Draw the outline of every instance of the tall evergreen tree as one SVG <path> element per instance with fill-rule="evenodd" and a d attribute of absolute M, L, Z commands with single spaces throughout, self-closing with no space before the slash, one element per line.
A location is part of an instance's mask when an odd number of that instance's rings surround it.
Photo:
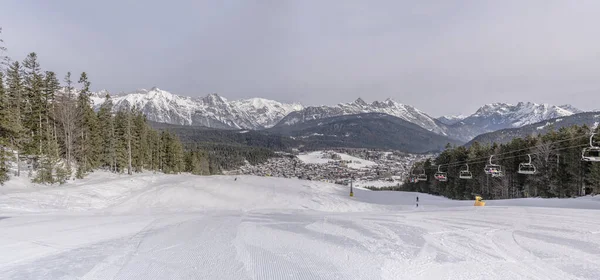
<path fill-rule="evenodd" d="M 42 155 L 44 136 L 43 127 L 45 118 L 44 114 L 44 110 L 46 102 L 43 97 L 44 96 L 42 91 L 43 85 L 43 79 L 36 53 L 30 53 L 23 62 L 24 77 L 23 81 L 24 87 L 25 112 L 23 120 L 24 120 L 24 127 L 28 136 L 28 140 L 25 144 L 25 152 L 34 155 Z"/>
<path fill-rule="evenodd" d="M 57 121 L 55 104 L 56 106 L 56 94 L 60 89 L 60 83 L 57 78 L 55 73 L 51 71 L 46 71 L 45 74 L 43 88 L 43 96 L 45 101 L 45 106 L 44 111 L 46 118 L 45 120 L 47 129 L 46 137 L 54 139 L 54 141 L 58 141 L 57 134 L 57 128 L 56 123 Z"/>
<path fill-rule="evenodd" d="M 57 182 L 62 183 L 67 180 L 67 169 L 62 160 L 61 162 L 55 117 L 55 98 L 56 92 L 60 89 L 60 85 L 53 71 L 47 71 L 43 83 L 43 98 L 44 102 L 43 111 L 43 138 L 42 153 L 39 159 L 39 167 L 35 181 L 43 183 L 53 183 Z"/>
<path fill-rule="evenodd" d="M 115 133 L 115 163 L 116 171 L 122 173 L 127 169 L 128 165 L 128 144 L 127 121 L 127 114 L 126 110 L 119 110 L 116 114 L 114 119 Z"/>
<path fill-rule="evenodd" d="M 144 116 L 141 111 L 134 109 L 132 113 L 132 147 L 132 159 L 135 171 L 140 173 L 146 165 L 148 154 L 148 141 L 147 143 L 148 129 L 149 129 Z"/>
<path fill-rule="evenodd" d="M 3 184 L 8 178 L 9 169 L 11 157 L 11 151 L 10 140 L 9 135 L 12 134 L 9 116 L 9 105 L 8 98 L 4 86 L 4 76 L 3 72 L 0 72 L 0 184 Z"/>
<path fill-rule="evenodd" d="M 7 112 L 11 134 L 10 132 L 9 136 L 11 145 L 16 153 L 17 176 L 20 176 L 21 167 L 20 162 L 20 157 L 23 146 L 24 138 L 25 138 L 22 119 L 24 105 L 23 90 L 22 70 L 20 62 L 16 61 L 11 64 L 7 72 L 6 82 L 7 86 L 6 91 L 7 104 L 8 104 Z"/>
<path fill-rule="evenodd" d="M 4 44 L 4 41 L 1 36 L 2 36 L 2 27 L 0 27 L 0 72 L 4 72 L 5 69 L 9 67 L 10 63 L 10 58 L 6 55 L 7 49 Z"/>
<path fill-rule="evenodd" d="M 115 132 L 114 121 L 112 115 L 113 104 L 110 95 L 106 94 L 104 103 L 100 107 L 98 113 L 98 121 L 101 141 L 101 145 L 99 150 L 100 154 L 100 165 L 107 168 L 112 171 L 116 171 L 116 161 Z"/>
<path fill-rule="evenodd" d="M 77 114 L 78 120 L 77 124 L 78 130 L 78 134 L 76 138 L 77 148 L 76 156 L 78 164 L 77 176 L 81 178 L 87 173 L 97 166 L 98 162 L 98 149 L 100 141 L 100 138 L 98 134 L 98 126 L 97 117 L 91 105 L 90 94 L 90 84 L 87 75 L 84 71 L 80 77 L 79 82 L 82 87 L 79 93 L 77 101 Z"/>
<path fill-rule="evenodd" d="M 127 171 L 129 175 L 132 175 L 132 136 L 133 138 L 132 131 L 132 124 L 133 126 L 132 118 L 132 114 L 130 110 L 128 110 L 125 115 L 125 134 L 127 149 Z"/>
<path fill-rule="evenodd" d="M 79 130 L 77 125 L 78 121 L 77 106 L 71 74 L 69 71 L 64 78 L 65 86 L 63 89 L 63 93 L 56 96 L 55 109 L 55 115 L 59 132 L 57 133 L 57 137 L 61 143 L 62 153 L 66 163 L 66 172 L 71 175 L 72 167 L 72 163 L 75 157 L 76 149 L 76 139 Z"/>

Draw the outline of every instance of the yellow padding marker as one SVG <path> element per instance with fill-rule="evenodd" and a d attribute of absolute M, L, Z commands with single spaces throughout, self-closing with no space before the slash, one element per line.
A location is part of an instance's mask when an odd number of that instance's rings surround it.
<path fill-rule="evenodd" d="M 477 196 L 476 195 L 475 200 L 474 206 L 485 206 L 485 203 L 486 202 L 482 201 L 482 197 L 481 196 Z"/>

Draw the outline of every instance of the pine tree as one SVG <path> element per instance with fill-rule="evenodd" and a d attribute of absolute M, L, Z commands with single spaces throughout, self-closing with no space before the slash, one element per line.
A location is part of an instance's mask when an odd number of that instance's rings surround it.
<path fill-rule="evenodd" d="M 8 98 L 5 91 L 4 86 L 4 76 L 2 72 L 0 72 L 0 184 L 3 184 L 10 177 L 8 177 L 10 161 L 10 140 L 8 135 L 12 134 L 10 126 L 10 120 L 8 115 L 9 111 L 9 107 Z"/>
<path fill-rule="evenodd" d="M 7 52 L 7 48 L 4 45 L 4 41 L 1 36 L 2 32 L 2 27 L 0 27 L 0 72 L 4 72 L 5 69 L 9 67 L 10 63 L 10 59 L 5 53 Z"/>
<path fill-rule="evenodd" d="M 187 171 L 195 175 L 202 175 L 202 168 L 200 160 L 199 153 L 197 152 L 188 152 L 186 156 L 186 166 L 187 164 L 186 171 Z"/>
<path fill-rule="evenodd" d="M 57 138 L 62 142 L 63 157 L 66 162 L 66 173 L 71 175 L 72 169 L 72 162 L 75 156 L 75 140 L 78 134 L 77 121 L 78 123 L 77 104 L 71 78 L 71 74 L 69 71 L 65 77 L 64 81 L 65 81 L 64 93 L 57 96 L 56 95 L 55 114 L 57 121 L 59 133 L 57 133 Z"/>
<path fill-rule="evenodd" d="M 23 120 L 24 120 L 24 127 L 28 136 L 28 140 L 25 145 L 25 152 L 29 154 L 41 156 L 42 154 L 43 143 L 44 139 L 43 126 L 45 118 L 44 111 L 46 100 L 44 100 L 42 91 L 43 83 L 43 79 L 36 53 L 30 53 L 23 62 L 24 73 L 24 77 L 23 81 L 24 89 L 25 112 Z"/>
<path fill-rule="evenodd" d="M 160 144 L 161 146 L 160 139 L 160 134 L 155 130 L 149 130 L 148 136 L 149 154 L 149 163 L 150 169 L 155 170 L 160 170 Z"/>
<path fill-rule="evenodd" d="M 7 113 L 10 127 L 9 129 L 11 133 L 9 135 L 11 145 L 16 153 L 17 176 L 20 176 L 21 167 L 20 162 L 20 157 L 23 146 L 24 132 L 22 119 L 24 103 L 23 100 L 23 83 L 21 75 L 22 71 L 21 65 L 17 60 L 11 64 L 7 72 L 6 83 L 7 84 L 6 93 L 8 106 Z"/>
<path fill-rule="evenodd" d="M 116 171 L 115 146 L 115 133 L 114 120 L 112 115 L 113 104 L 110 95 L 106 94 L 104 103 L 100 107 L 98 113 L 98 120 L 101 140 L 100 157 L 100 166 L 106 167 L 113 172 Z"/>
<path fill-rule="evenodd" d="M 47 133 L 47 137 L 52 138 L 57 142 L 58 141 L 57 134 L 57 129 L 56 122 L 57 124 L 56 111 L 55 105 L 56 103 L 56 94 L 60 89 L 60 84 L 57 77 L 55 73 L 51 71 L 46 71 L 45 74 L 43 88 L 43 94 L 45 101 L 45 110 Z M 57 158 L 59 155 L 57 149 Z"/>
<path fill-rule="evenodd" d="M 128 175 L 132 175 L 132 124 L 133 126 L 131 110 L 130 112 L 129 109 L 126 113 L 125 118 L 125 135 L 127 146 L 127 169 Z"/>
<path fill-rule="evenodd" d="M 81 90 L 78 96 L 77 103 L 77 113 L 78 123 L 77 121 L 78 134 L 76 138 L 77 148 L 76 157 L 78 164 L 77 176 L 81 178 L 97 166 L 98 162 L 98 152 L 97 150 L 100 142 L 100 138 L 98 135 L 98 126 L 97 117 L 91 106 L 90 93 L 90 83 L 85 72 L 83 72 L 80 77 L 79 82 L 82 86 Z"/>
<path fill-rule="evenodd" d="M 144 116 L 141 111 L 134 109 L 132 112 L 132 153 L 132 159 L 135 172 L 141 172 L 145 166 L 147 161 L 148 153 L 148 141 L 147 143 L 148 129 L 149 129 Z"/>
<path fill-rule="evenodd" d="M 124 110 L 119 110 L 116 114 L 114 118 L 115 134 L 115 154 L 114 158 L 116 171 L 122 173 L 126 169 L 128 165 L 127 132 L 127 112 Z"/>
<path fill-rule="evenodd" d="M 161 132 L 161 142 L 163 143 L 162 152 L 162 171 L 165 173 L 179 173 L 183 171 L 185 167 L 184 156 L 182 146 L 178 139 L 173 135 L 165 131 Z"/>
<path fill-rule="evenodd" d="M 54 182 L 64 183 L 67 179 L 67 170 L 60 158 L 60 156 L 55 118 L 54 114 L 55 110 L 54 106 L 55 102 L 55 94 L 60 89 L 60 85 L 54 73 L 49 71 L 47 71 L 44 78 L 43 89 L 43 97 L 44 101 L 43 112 L 44 117 L 43 124 L 43 133 L 44 133 L 42 149 L 42 155 L 40 156 L 38 173 L 35 179 L 35 181 L 42 183 L 56 183 Z"/>

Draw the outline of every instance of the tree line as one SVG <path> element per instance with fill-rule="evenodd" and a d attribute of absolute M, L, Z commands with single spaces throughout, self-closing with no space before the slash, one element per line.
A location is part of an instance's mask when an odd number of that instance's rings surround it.
<path fill-rule="evenodd" d="M 236 169 L 248 163 L 254 165 L 262 163 L 273 157 L 277 156 L 272 150 L 267 148 L 217 143 L 190 143 L 186 149 L 187 150 L 185 158 L 186 171 L 190 172 L 197 175 L 205 175 L 220 174 L 225 170 L 231 170 Z"/>
<path fill-rule="evenodd" d="M 30 53 L 22 62 L 10 60 L 0 38 L 0 130 L 0 184 L 8 180 L 11 174 L 18 176 L 27 171 L 35 183 L 63 183 L 72 177 L 81 178 L 98 169 L 130 174 L 147 170 L 168 173 L 189 172 L 200 175 L 220 174 L 224 170 L 236 168 L 248 162 L 253 164 L 265 161 L 275 154 L 269 149 L 217 144 L 188 145 L 185 149 L 178 137 L 167 128 L 160 130 L 154 129 L 140 110 L 135 108 L 114 108 L 110 95 L 105 95 L 105 101 L 98 108 L 94 108 L 91 100 L 90 81 L 86 72 L 81 73 L 77 81 L 68 72 L 61 83 L 54 71 L 42 71 L 36 52 Z"/>
<path fill-rule="evenodd" d="M 575 125 L 570 127 L 563 127 L 558 130 L 552 130 L 546 134 L 521 138 L 516 138 L 505 144 L 482 145 L 476 142 L 469 147 L 448 145 L 444 151 L 434 159 L 416 163 L 413 167 L 413 174 L 419 174 L 424 171 L 427 176 L 428 181 L 406 182 L 402 189 L 446 196 L 455 199 L 472 199 L 476 194 L 488 199 L 497 199 L 531 197 L 574 197 L 594 193 L 600 193 L 600 163 L 581 161 L 582 149 L 589 145 L 589 141 L 591 129 L 587 125 L 579 126 Z M 495 155 L 491 163 L 503 166 L 504 176 L 493 177 L 484 173 L 484 168 L 489 162 L 488 157 Z M 526 175 L 518 173 L 520 163 L 529 162 L 528 153 L 538 172 L 532 175 Z M 444 182 L 435 180 L 434 176 L 440 166 L 441 172 L 446 172 L 448 180 Z M 472 174 L 472 179 L 459 179 L 459 173 L 468 167 Z M 600 128 L 596 127 L 595 132 L 600 134 Z"/>
<path fill-rule="evenodd" d="M 34 181 L 42 183 L 63 183 L 72 176 L 81 178 L 96 169 L 105 169 L 110 171 L 130 174 L 144 170 L 159 170 L 166 173 L 177 173 L 185 170 L 183 149 L 178 139 L 172 134 L 155 130 L 149 126 L 144 115 L 136 108 L 124 108 L 115 111 L 109 95 L 96 112 L 90 98 L 90 82 L 87 74 L 83 72 L 75 84 L 70 72 L 65 75 L 62 85 L 53 71 L 42 71 L 36 53 L 31 53 L 21 62 L 17 61 L 9 63 L 5 73 L 0 71 L 0 143 L 2 150 L 0 157 L 0 182 L 6 182 L 13 162 L 16 176 L 21 176 L 23 162 L 27 162 Z"/>

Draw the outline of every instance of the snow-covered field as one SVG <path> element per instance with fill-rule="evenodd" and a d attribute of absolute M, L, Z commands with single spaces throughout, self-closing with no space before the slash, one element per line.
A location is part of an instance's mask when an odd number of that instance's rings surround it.
<path fill-rule="evenodd" d="M 298 154 L 298 159 L 305 163 L 310 164 L 325 164 L 331 161 L 336 161 L 329 158 L 323 158 L 323 151 L 317 151 L 304 154 Z M 359 158 L 342 153 L 331 152 L 340 156 L 341 160 L 348 161 L 352 161 L 347 166 L 350 168 L 358 169 L 367 167 L 377 165 L 375 162 Z"/>
<path fill-rule="evenodd" d="M 244 176 L 212 176 L 141 174 L 132 176 L 96 173 L 85 179 L 57 187 L 44 187 L 13 179 L 0 188 L 0 279 L 562 279 L 600 279 L 600 198 L 559 199 L 530 199 L 491 201 L 484 207 L 472 207 L 473 201 L 453 201 L 420 193 L 420 207 L 413 206 L 417 193 L 397 192 L 374 192 L 357 188 L 353 198 L 348 196 L 348 188 L 332 184 L 291 179 Z"/>

